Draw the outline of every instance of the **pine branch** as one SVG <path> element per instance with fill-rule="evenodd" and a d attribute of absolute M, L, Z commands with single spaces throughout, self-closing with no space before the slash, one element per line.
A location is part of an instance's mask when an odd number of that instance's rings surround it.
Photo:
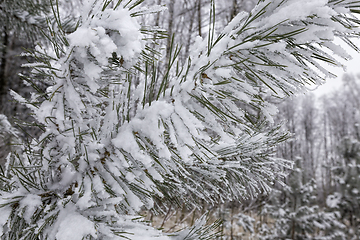
<path fill-rule="evenodd" d="M 30 238 L 69 239 L 68 232 L 75 234 L 74 239 L 91 238 L 134 238 L 146 234 L 155 238 L 163 233 L 149 227 L 136 216 L 140 210 L 185 204 L 199 206 L 200 198 L 212 204 L 227 200 L 241 200 L 269 192 L 274 183 L 282 180 L 292 163 L 274 157 L 275 146 L 288 138 L 288 134 L 273 124 L 272 117 L 277 111 L 270 99 L 286 96 L 303 89 L 308 82 L 320 83 L 329 73 L 319 62 L 338 65 L 338 60 L 321 48 L 326 47 L 347 60 L 348 56 L 330 44 L 336 35 L 347 39 L 358 34 L 356 27 L 358 23 L 349 15 L 341 14 L 346 10 L 349 14 L 359 8 L 351 1 L 334 2 L 310 1 L 261 1 L 251 14 L 241 13 L 216 37 L 215 28 L 215 4 L 211 10 L 210 32 L 207 39 L 198 38 L 185 65 L 178 64 L 177 59 L 181 50 L 173 41 L 164 75 L 159 71 L 160 51 L 151 48 L 148 40 L 162 37 L 163 30 L 139 25 L 134 17 L 149 13 L 140 8 L 141 1 L 121 1 L 94 1 L 81 8 L 81 17 L 66 30 L 60 15 L 58 1 L 52 4 L 52 17 L 47 18 L 49 33 L 42 31 L 52 46 L 52 51 L 39 47 L 31 54 L 38 63 L 34 65 L 33 79 L 50 85 L 45 91 L 28 100 L 14 94 L 18 100 L 31 108 L 37 120 L 46 129 L 38 140 L 31 141 L 24 151 L 13 155 L 9 181 L 2 196 L 2 211 L 9 216 L 3 235 L 8 239 Z M 188 231 L 188 239 L 200 238 L 211 239 L 215 228 L 195 226 Z M 303 6 L 305 11 L 288 11 Z M 81 230 L 73 228 L 79 223 L 83 224 Z M 69 224 L 67 218 L 73 219 L 76 224 Z"/>

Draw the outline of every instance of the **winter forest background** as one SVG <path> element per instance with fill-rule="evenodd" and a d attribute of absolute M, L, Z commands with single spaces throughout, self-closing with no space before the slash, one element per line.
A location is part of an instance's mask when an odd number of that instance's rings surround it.
<path fill-rule="evenodd" d="M 342 47 L 347 45 L 359 52 L 359 48 L 351 41 L 359 37 L 360 2 L 347 0 L 147 0 L 143 1 L 121 0 L 0 0 L 0 138 L 1 188 L 0 211 L 1 239 L 74 239 L 297 239 L 360 239 L 360 97 L 360 73 L 348 73 L 336 77 L 328 70 L 332 66 L 344 67 L 351 57 Z M 322 84 L 332 76 L 343 82 L 341 88 L 320 97 L 308 92 L 309 86 Z"/>

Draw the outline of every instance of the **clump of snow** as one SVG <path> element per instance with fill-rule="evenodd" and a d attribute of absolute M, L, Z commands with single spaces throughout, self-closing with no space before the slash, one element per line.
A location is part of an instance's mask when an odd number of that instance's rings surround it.
<path fill-rule="evenodd" d="M 284 209 L 280 208 L 278 211 L 279 216 L 282 217 L 286 215 L 286 211 Z"/>
<path fill-rule="evenodd" d="M 263 19 L 262 24 L 267 23 L 262 27 L 269 27 L 274 26 L 279 23 L 285 21 L 289 21 L 287 20 L 293 21 L 302 20 L 309 16 L 316 14 L 319 17 L 326 17 L 330 16 L 328 15 L 335 12 L 331 8 L 327 6 L 327 0 L 320 0 L 316 1 L 310 0 L 299 1 L 295 0 L 291 0 L 286 2 L 282 7 L 278 9 L 270 15 L 270 17 Z M 267 2 L 263 3 L 266 4 Z"/>
<path fill-rule="evenodd" d="M 3 233 L 3 227 L 6 223 L 8 220 L 11 213 L 11 207 L 3 207 L 1 208 L 0 221 L 0 237 Z"/>
<path fill-rule="evenodd" d="M 333 195 L 329 195 L 326 200 L 326 205 L 330 208 L 337 208 L 341 201 L 342 195 L 339 193 L 334 193 Z"/>
<path fill-rule="evenodd" d="M 37 195 L 32 194 L 28 194 L 18 203 L 20 204 L 20 208 L 24 208 L 25 210 L 23 217 L 24 218 L 26 222 L 30 223 L 33 215 L 37 208 L 42 205 L 41 197 Z"/>
<path fill-rule="evenodd" d="M 95 64 L 91 62 L 88 62 L 90 63 L 84 65 L 84 70 L 85 74 L 89 77 L 88 84 L 91 92 L 94 94 L 99 87 L 95 80 L 100 78 L 100 75 L 102 71 L 102 68 Z"/>
<path fill-rule="evenodd" d="M 77 240 L 82 240 L 86 236 L 90 235 L 96 238 L 96 231 L 94 223 L 85 217 L 78 213 L 76 209 L 72 204 L 68 204 L 65 208 L 61 210 L 54 227 L 55 232 L 52 233 L 57 240 L 70 240 L 68 239 Z"/>
<path fill-rule="evenodd" d="M 117 8 L 116 10 L 112 9 L 106 9 L 96 14 L 92 17 L 88 17 L 76 31 L 67 36 L 71 47 L 78 47 L 79 57 L 83 58 L 87 58 L 87 48 L 101 65 L 107 65 L 109 56 L 110 58 L 113 52 L 122 57 L 126 61 L 130 61 L 141 52 L 143 48 L 142 35 L 140 32 L 140 26 L 135 19 L 130 16 L 129 10 L 121 8 Z M 96 70 L 94 76 L 98 75 L 100 71 Z"/>

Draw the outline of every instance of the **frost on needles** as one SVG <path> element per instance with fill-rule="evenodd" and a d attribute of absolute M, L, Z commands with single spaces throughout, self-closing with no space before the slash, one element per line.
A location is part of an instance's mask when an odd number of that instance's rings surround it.
<path fill-rule="evenodd" d="M 351 42 L 351 38 L 358 36 L 358 21 L 355 15 L 360 10 L 355 1 L 295 0 L 261 1 L 250 14 L 244 12 L 237 15 L 222 32 L 215 32 L 215 2 L 211 4 L 209 30 L 206 38 L 198 37 L 185 64 L 176 61 L 181 49 L 174 41 L 165 70 L 158 67 L 164 59 L 154 43 L 164 33 L 160 28 L 139 24 L 140 16 L 145 18 L 154 13 L 162 11 L 163 7 L 146 8 L 137 1 L 83 1 L 79 18 L 63 24 L 57 3 L 52 6 L 53 14 L 47 20 L 49 29 L 44 32 L 52 48 L 39 45 L 29 54 L 38 62 L 28 65 L 34 69 L 26 81 L 47 85 L 46 91 L 42 92 L 40 87 L 28 100 L 12 91 L 15 99 L 31 108 L 42 132 L 40 137 L 24 143 L 20 151 L 12 153 L 1 179 L 1 210 L 0 218 L 2 239 L 55 239 L 59 240 L 104 239 L 213 239 L 215 229 L 202 226 L 206 221 L 199 219 L 198 226 L 169 235 L 151 227 L 138 217 L 139 211 L 147 209 L 159 211 L 172 205 L 200 206 L 202 200 L 212 204 L 226 201 L 253 198 L 260 194 L 269 192 L 274 182 L 281 181 L 293 163 L 274 157 L 274 147 L 289 136 L 281 127 L 273 124 L 272 116 L 278 111 L 272 103 L 275 98 L 282 98 L 306 89 L 305 85 L 310 83 L 321 84 L 331 73 L 323 66 L 340 64 L 338 58 L 351 58 L 341 47 L 334 44 L 333 40 L 338 37 L 358 50 Z"/>

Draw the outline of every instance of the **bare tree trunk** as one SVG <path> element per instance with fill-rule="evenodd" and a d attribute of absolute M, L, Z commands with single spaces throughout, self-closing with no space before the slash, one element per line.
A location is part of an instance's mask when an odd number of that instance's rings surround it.
<path fill-rule="evenodd" d="M 159 26 L 160 16 L 160 12 L 156 14 L 155 25 L 155 26 Z M 162 1 L 160 0 L 158 0 L 157 5 L 159 5 L 160 6 Z M 156 34 L 155 35 L 156 37 Z"/>
<path fill-rule="evenodd" d="M 195 7 L 192 11 L 192 14 L 190 19 L 188 33 L 188 37 L 187 42 L 185 48 L 185 56 L 189 56 L 190 47 L 191 43 L 192 35 L 194 20 L 196 12 L 196 8 Z M 184 64 L 187 59 L 188 58 L 186 58 L 182 60 L 184 61 Z"/>
<path fill-rule="evenodd" d="M 233 200 L 230 204 L 231 210 L 231 219 L 230 234 L 231 240 L 235 239 L 234 238 L 233 228 L 234 216 L 234 203 Z"/>
<path fill-rule="evenodd" d="M 7 56 L 8 45 L 9 41 L 9 37 L 8 33 L 7 28 L 5 25 L 3 28 L 3 34 L 4 34 L 2 43 L 3 47 L 0 62 L 0 106 L 3 107 L 6 93 L 6 87 L 7 83 L 6 78 Z"/>
<path fill-rule="evenodd" d="M 202 21 L 201 6 L 201 0 L 199 0 L 197 1 L 197 5 L 198 21 L 198 35 L 201 36 L 202 36 Z"/>
<path fill-rule="evenodd" d="M 231 13 L 230 18 L 230 22 L 238 13 L 238 5 L 237 0 L 233 0 L 233 4 Z"/>
<path fill-rule="evenodd" d="M 329 188 L 329 184 L 328 183 L 332 181 L 327 181 L 327 179 L 331 178 L 331 172 L 329 166 L 326 166 L 325 170 L 323 167 L 322 172 L 322 179 L 323 197 L 323 204 L 325 207 L 326 203 L 327 193 Z M 324 144 L 324 164 L 327 165 L 329 164 L 329 161 L 328 156 L 329 158 L 328 152 L 327 125 L 327 116 L 325 111 L 324 114 L 323 118 Z"/>
<path fill-rule="evenodd" d="M 222 203 L 219 207 L 218 205 L 219 210 L 219 214 L 218 218 L 222 221 L 220 229 L 221 235 L 221 240 L 223 240 L 224 232 L 224 227 L 225 221 L 223 211 L 223 207 Z"/>
<path fill-rule="evenodd" d="M 170 0 L 167 6 L 168 6 L 169 17 L 168 20 L 168 31 L 169 37 L 167 38 L 166 53 L 166 64 L 168 63 L 171 53 L 171 42 L 173 38 L 172 37 L 173 33 L 174 33 L 173 29 L 174 15 L 174 10 L 175 0 Z"/>
<path fill-rule="evenodd" d="M 291 239 L 295 240 L 295 220 L 292 220 L 291 235 Z M 297 204 L 297 200 L 295 196 L 294 197 L 294 212 L 296 212 Z"/>

